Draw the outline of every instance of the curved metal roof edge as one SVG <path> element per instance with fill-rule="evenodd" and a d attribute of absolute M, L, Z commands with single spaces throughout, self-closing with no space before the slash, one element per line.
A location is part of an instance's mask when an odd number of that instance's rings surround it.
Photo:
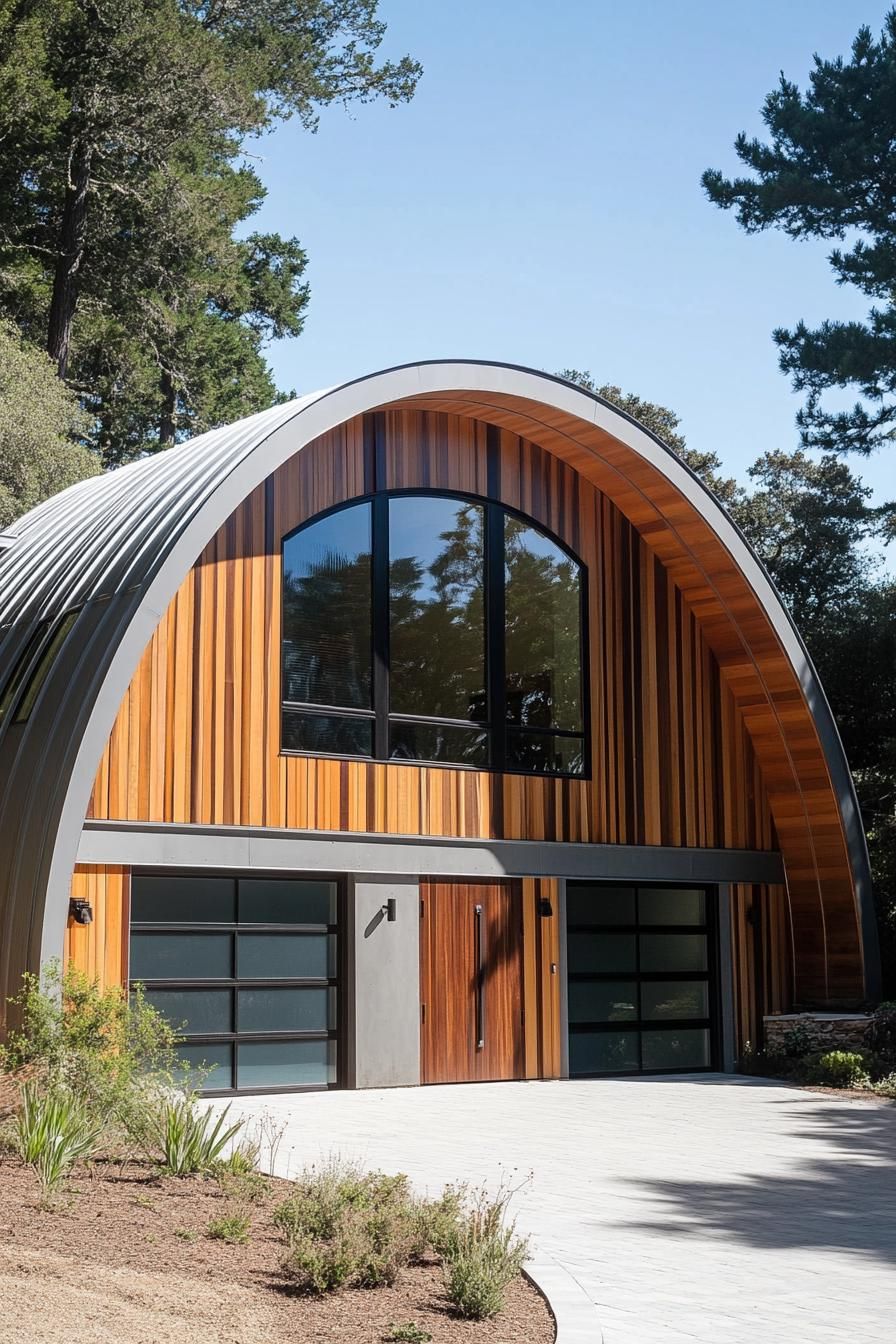
<path fill-rule="evenodd" d="M 144 592 L 127 634 L 113 657 L 81 744 L 78 763 L 91 754 L 95 726 L 101 718 L 106 727 L 86 785 L 88 792 L 103 744 L 146 641 L 196 556 L 236 505 L 288 457 L 329 428 L 377 406 L 416 395 L 464 391 L 501 393 L 544 404 L 593 422 L 652 462 L 694 505 L 716 533 L 751 586 L 772 625 L 803 688 L 830 769 L 854 869 L 865 951 L 873 956 L 866 973 L 874 982 L 877 933 L 870 888 L 868 855 L 854 787 L 833 715 L 808 651 L 764 566 L 725 508 L 690 467 L 652 431 L 603 397 L 549 373 L 494 361 L 460 359 L 424 361 L 400 365 L 315 392 L 180 444 L 158 455 L 75 485 L 19 519 L 10 530 L 16 542 L 0 559 L 0 623 L 9 618 L 10 585 L 22 593 L 22 561 L 64 538 L 67 529 L 58 527 L 61 501 L 116 498 L 124 492 L 103 483 L 158 477 L 174 488 L 184 485 L 176 469 L 182 465 L 195 493 L 178 499 L 174 514 L 165 513 L 160 530 L 138 532 L 147 559 L 143 580 L 129 570 L 128 575 Z M 79 833 L 86 806 L 83 776 L 78 789 L 73 778 L 68 799 L 81 809 L 75 824 Z M 308 417 L 308 427 L 298 443 L 287 433 L 293 422 Z M 165 502 L 149 489 L 147 509 Z M 168 543 L 153 553 L 146 549 L 155 538 Z M 135 536 L 133 514 L 124 506 L 123 514 Z M 31 546 L 20 545 L 33 529 L 36 533 Z M 196 462 L 199 448 L 206 450 L 204 463 Z M 84 519 L 79 507 L 72 522 Z M 62 844 L 73 855 L 77 847 Z"/>

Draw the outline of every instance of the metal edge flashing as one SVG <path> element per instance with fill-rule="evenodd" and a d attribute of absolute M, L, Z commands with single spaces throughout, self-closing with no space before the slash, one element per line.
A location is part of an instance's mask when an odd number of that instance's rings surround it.
<path fill-rule="evenodd" d="M 87 820 L 84 824 L 76 858 L 80 864 L 121 864 L 139 867 L 189 867 L 279 869 L 328 872 L 345 870 L 370 875 L 414 875 L 424 871 L 456 876 L 556 877 L 600 881 L 781 883 L 784 870 L 779 852 L 514 840 L 492 840 L 352 832 L 301 831 L 282 828 L 188 825 Z"/>

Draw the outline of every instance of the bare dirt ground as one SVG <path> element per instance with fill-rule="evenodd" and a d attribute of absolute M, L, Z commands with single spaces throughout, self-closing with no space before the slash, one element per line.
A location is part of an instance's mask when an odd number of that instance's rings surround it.
<path fill-rule="evenodd" d="M 441 1268 L 434 1262 L 408 1268 L 393 1288 L 347 1291 L 318 1298 L 296 1295 L 279 1271 L 284 1245 L 270 1215 L 289 1188 L 287 1182 L 271 1181 L 268 1195 L 252 1207 L 251 1239 L 247 1245 L 229 1245 L 206 1236 L 207 1223 L 227 1211 L 228 1204 L 214 1180 L 155 1178 L 146 1169 L 103 1166 L 77 1174 L 68 1193 L 51 1209 L 41 1208 L 36 1178 L 13 1157 L 0 1161 L 0 1344 L 192 1344 L 290 1344 L 294 1341 L 319 1341 L 323 1344 L 380 1344 L 393 1326 L 412 1322 L 432 1336 L 433 1344 L 553 1344 L 554 1323 L 540 1295 L 522 1279 L 509 1289 L 506 1310 L 492 1322 L 468 1322 L 454 1316 L 442 1290 Z"/>

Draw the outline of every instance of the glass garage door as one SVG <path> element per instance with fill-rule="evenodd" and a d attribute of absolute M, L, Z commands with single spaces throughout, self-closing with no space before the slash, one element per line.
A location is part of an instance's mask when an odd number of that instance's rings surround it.
<path fill-rule="evenodd" d="M 143 983 L 148 1001 L 185 1034 L 178 1055 L 206 1071 L 202 1089 L 209 1092 L 303 1089 L 333 1086 L 337 1079 L 337 882 L 282 878 L 134 874 L 131 887 L 130 984 Z"/>
<path fill-rule="evenodd" d="M 707 1070 L 714 1066 L 712 903 L 707 889 L 657 886 L 611 886 L 571 881 L 567 887 L 567 955 L 570 1076 Z"/>

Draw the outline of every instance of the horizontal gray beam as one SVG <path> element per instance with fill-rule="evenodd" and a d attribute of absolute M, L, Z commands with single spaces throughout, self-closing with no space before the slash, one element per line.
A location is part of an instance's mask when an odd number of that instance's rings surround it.
<path fill-rule="evenodd" d="M 78 849 L 79 864 L 113 864 L 148 867 L 287 870 L 291 871 L 485 878 L 515 876 L 611 880 L 780 883 L 785 875 L 780 853 L 772 851 L 593 844 L 506 840 L 475 840 L 223 826 L 177 825 L 150 823 L 86 821 Z"/>

